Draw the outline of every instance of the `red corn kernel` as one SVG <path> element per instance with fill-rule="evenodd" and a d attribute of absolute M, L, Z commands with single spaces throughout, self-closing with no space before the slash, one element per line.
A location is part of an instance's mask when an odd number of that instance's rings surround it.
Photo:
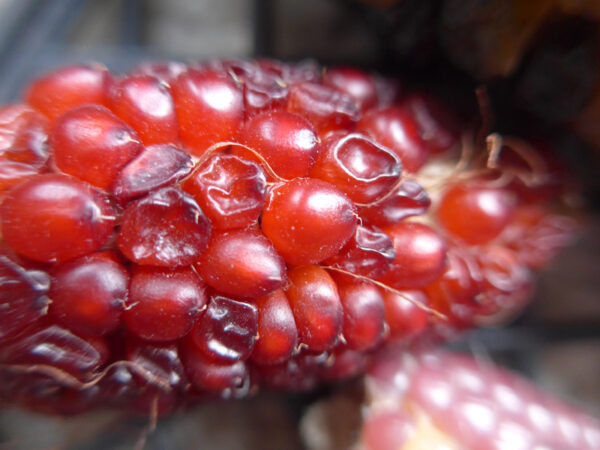
<path fill-rule="evenodd" d="M 62 174 L 47 174 L 32 177 L 16 186 L 8 192 L 0 209 L 3 239 L 13 250 L 33 260 L 45 262 L 60 262 L 90 253 L 100 248 L 108 239 L 113 230 L 114 212 L 107 199 L 102 193 L 80 180 Z"/>
<path fill-rule="evenodd" d="M 168 341 L 181 338 L 190 331 L 200 312 L 207 302 L 204 284 L 195 272 L 190 268 L 168 269 L 149 267 L 137 267 L 132 274 L 128 301 L 124 319 L 128 329 L 137 336 L 147 340 L 156 341 Z"/>

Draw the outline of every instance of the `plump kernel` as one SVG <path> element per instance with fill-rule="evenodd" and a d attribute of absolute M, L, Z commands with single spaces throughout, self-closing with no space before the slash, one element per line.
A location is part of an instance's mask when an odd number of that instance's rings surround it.
<path fill-rule="evenodd" d="M 342 324 L 343 310 L 336 284 L 326 271 L 319 266 L 308 265 L 293 268 L 288 272 L 289 284 L 286 290 L 286 294 L 290 302 L 298 330 L 300 342 L 306 345 L 310 351 L 318 352 L 327 350 L 333 346 L 342 330 Z"/>
<path fill-rule="evenodd" d="M 144 339 L 154 341 L 169 341 L 181 338 L 189 332 L 207 301 L 205 287 L 202 281 L 194 271 L 188 268 L 168 269 L 149 267 L 137 267 L 132 275 L 127 306 L 124 317 L 127 328 L 136 335 Z"/>
<path fill-rule="evenodd" d="M 285 263 L 268 239 L 258 231 L 251 229 L 243 229 L 224 232 L 214 232 L 206 250 L 196 265 L 196 269 L 208 285 L 224 293 L 245 298 L 250 298 L 263 296 L 281 287 L 285 281 Z"/>
<path fill-rule="evenodd" d="M 0 208 L 3 240 L 17 253 L 37 261 L 48 262 L 59 262 L 85 255 L 98 249 L 105 244 L 112 232 L 115 212 L 104 195 L 86 183 L 65 175 L 57 174 L 45 174 L 32 177 L 16 186 L 8 192 Z"/>
<path fill-rule="evenodd" d="M 321 379 L 330 383 L 357 377 L 365 372 L 366 368 L 368 367 L 369 357 L 368 351 L 360 351 L 351 349 L 350 347 L 342 344 L 338 344 L 331 353 L 331 358 L 332 362 L 324 365 L 319 372 Z"/>
<path fill-rule="evenodd" d="M 344 313 L 343 318 L 343 335 L 349 348 L 356 350 L 365 350 L 373 348 L 379 343 L 383 336 L 384 328 L 384 301 L 378 288 L 372 284 L 363 282 L 349 282 L 343 281 L 338 283 L 339 294 L 342 304 Z"/>
<path fill-rule="evenodd" d="M 280 391 L 305 392 L 315 388 L 318 385 L 320 373 L 325 362 L 330 356 L 329 352 L 324 352 L 315 354 L 305 350 L 294 356 L 282 363 L 274 365 L 269 365 L 255 366 L 253 374 L 260 382 L 264 386 L 269 389 Z"/>
<path fill-rule="evenodd" d="M 428 305 L 428 298 L 422 291 L 403 291 L 398 293 L 385 290 L 381 291 L 385 312 L 385 321 L 389 328 L 390 335 L 392 339 L 403 339 L 415 337 L 427 327 L 429 319 L 428 313 L 415 305 L 415 302 Z"/>
<path fill-rule="evenodd" d="M 26 102 L 33 107 L 47 116 L 54 123 L 62 114 L 78 106 L 88 104 L 105 105 L 105 88 L 110 76 L 106 69 L 98 65 L 75 65 L 61 68 L 46 74 L 34 80 L 29 86 L 24 95 Z"/>
<path fill-rule="evenodd" d="M 179 139 L 178 126 L 174 102 L 167 84 L 150 75 L 136 75 L 119 78 L 112 81 L 107 91 L 107 103 L 110 109 L 123 120 L 127 121 L 137 134 L 144 145 L 165 144 L 177 144 Z"/>
<path fill-rule="evenodd" d="M 250 358 L 254 362 L 260 364 L 278 364 L 288 359 L 296 347 L 298 340 L 298 333 L 294 318 L 293 313 L 288 300 L 283 290 L 279 289 L 266 296 L 260 297 L 254 300 L 258 313 L 258 338 Z"/>
<path fill-rule="evenodd" d="M 52 301 L 49 311 L 60 324 L 81 335 L 102 336 L 115 330 L 120 324 L 121 316 L 127 296 L 129 279 L 129 275 L 126 269 L 119 261 L 115 254 L 107 252 L 99 252 L 59 265 L 52 274 L 53 278 L 50 294 Z"/>
<path fill-rule="evenodd" d="M 212 145 L 221 141 L 231 141 L 235 138 L 243 120 L 244 104 L 242 90 L 229 74 L 214 70 L 204 69 L 188 69 L 171 82 L 172 93 L 174 97 L 180 137 L 187 150 L 194 155 L 200 156 Z"/>
<path fill-rule="evenodd" d="M 263 212 L 261 226 L 264 233 L 273 243 L 275 247 L 288 263 L 296 265 L 320 262 L 334 255 L 341 249 L 354 233 L 357 223 L 355 207 L 348 197 L 332 185 L 318 179 L 298 178 L 274 188 L 270 193 Z"/>
<path fill-rule="evenodd" d="M 247 121 L 240 133 L 239 139 L 259 154 L 274 172 L 280 177 L 286 179 L 308 176 L 310 170 L 313 165 L 319 151 L 319 140 L 311 123 L 301 116 L 290 112 L 280 110 L 266 112 L 258 115 Z M 263 162 L 251 152 L 240 147 L 234 147 L 234 153 L 254 161 Z"/>
<path fill-rule="evenodd" d="M 448 232 L 469 244 L 482 244 L 490 241 L 501 233 L 512 217 L 514 209 L 515 200 L 512 194 L 506 190 L 475 185 L 457 184 L 447 189 L 444 193 L 437 211 L 437 216 L 440 222 Z"/>
<path fill-rule="evenodd" d="M 404 222 L 397 225 L 385 228 L 382 230 L 391 237 L 396 257 L 390 268 L 380 279 L 394 288 L 403 289 L 410 289 L 424 287 L 438 277 L 443 271 L 446 260 L 446 243 L 442 236 L 426 225 L 418 223 Z"/>
<path fill-rule="evenodd" d="M 88 105 L 69 110 L 58 119 L 51 132 L 49 142 L 54 158 L 54 162 L 61 171 L 77 177 L 104 190 L 108 190 L 121 169 L 139 153 L 143 148 L 139 139 L 131 127 L 103 106 Z"/>

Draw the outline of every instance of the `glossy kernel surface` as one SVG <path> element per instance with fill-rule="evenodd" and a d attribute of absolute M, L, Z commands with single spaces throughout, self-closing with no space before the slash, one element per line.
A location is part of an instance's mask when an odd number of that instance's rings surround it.
<path fill-rule="evenodd" d="M 148 267 L 138 267 L 132 275 L 128 300 L 124 318 L 127 328 L 136 335 L 144 339 L 154 341 L 169 341 L 181 338 L 189 332 L 207 301 L 205 285 L 195 272 L 189 268 L 171 269 Z"/>
<path fill-rule="evenodd" d="M 124 212 L 117 242 L 120 250 L 127 258 L 139 264 L 168 267 L 189 265 L 198 260 L 208 244 L 211 232 L 211 225 L 196 202 L 187 194 L 175 187 L 169 186 L 156 191 L 141 199 L 131 203 Z"/>
<path fill-rule="evenodd" d="M 357 219 L 354 206 L 348 197 L 332 185 L 320 180 L 299 178 L 274 188 L 270 194 L 263 212 L 261 226 L 264 233 L 273 243 L 275 247 L 288 263 L 297 265 L 319 262 L 336 254 L 350 238 L 354 232 L 357 224 Z"/>
<path fill-rule="evenodd" d="M 12 189 L 6 196 L 0 208 L 3 240 L 15 251 L 36 261 L 48 262 L 63 261 L 84 255 L 100 248 L 111 236 L 114 220 L 114 211 L 105 195 L 86 183 L 65 175 L 55 174 L 46 174 L 32 177 Z"/>
<path fill-rule="evenodd" d="M 104 190 L 108 190 L 121 169 L 139 153 L 143 148 L 136 134 L 132 128 L 104 107 L 89 105 L 70 110 L 58 119 L 50 134 L 49 143 L 53 153 L 55 165 L 62 171 L 77 177 Z"/>
<path fill-rule="evenodd" d="M 284 284 L 286 270 L 284 261 L 267 238 L 257 231 L 249 229 L 224 232 L 215 232 L 199 262 L 195 266 L 199 273 L 208 285 L 222 292 L 244 298 L 259 297 L 270 293 Z"/>

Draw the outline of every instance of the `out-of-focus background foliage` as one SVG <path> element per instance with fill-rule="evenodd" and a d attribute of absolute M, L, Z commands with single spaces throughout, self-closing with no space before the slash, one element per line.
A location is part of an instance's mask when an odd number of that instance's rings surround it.
<path fill-rule="evenodd" d="M 600 417 L 600 215 L 600 1 L 594 0 L 105 0 L 0 0 L 0 102 L 16 101 L 25 83 L 38 73 L 65 63 L 99 61 L 118 72 L 149 59 L 201 60 L 218 57 L 272 57 L 287 60 L 313 58 L 325 64 L 352 64 L 398 77 L 406 88 L 425 87 L 443 98 L 463 114 L 477 112 L 474 89 L 485 85 L 495 114 L 495 128 L 501 132 L 545 137 L 572 167 L 583 189 L 583 208 L 588 211 L 580 240 L 539 276 L 536 304 L 508 329 L 477 331 L 460 345 L 485 353 L 533 378 L 547 388 L 572 399 Z M 207 405 L 162 421 L 146 442 L 146 449 L 285 449 L 303 448 L 297 425 L 307 405 L 331 391 L 326 390 L 307 396 L 276 396 L 265 394 L 246 402 Z M 117 414 L 103 412 L 68 420 L 47 418 L 9 409 L 0 412 L 0 449 L 66 448 L 70 449 L 133 448 L 147 420 L 141 419 L 122 420 Z"/>

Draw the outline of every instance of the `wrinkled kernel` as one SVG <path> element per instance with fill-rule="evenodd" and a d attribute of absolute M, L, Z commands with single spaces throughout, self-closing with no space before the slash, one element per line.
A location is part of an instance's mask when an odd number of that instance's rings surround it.
<path fill-rule="evenodd" d="M 199 262 L 195 266 L 198 272 L 208 285 L 224 293 L 244 298 L 251 298 L 263 296 L 281 287 L 285 280 L 285 264 L 269 240 L 258 231 L 251 229 L 215 232 Z"/>
<path fill-rule="evenodd" d="M 191 340 L 208 358 L 218 363 L 229 364 L 239 360 L 244 360 L 249 357 L 256 341 L 258 329 L 257 318 L 257 310 L 255 306 L 247 303 L 241 302 L 219 295 L 212 295 L 206 310 L 196 324 L 191 333 Z"/>
<path fill-rule="evenodd" d="M 321 180 L 299 178 L 274 188 L 269 195 L 262 217 L 261 226 L 264 233 L 273 243 L 275 247 L 288 263 L 297 265 L 320 262 L 336 254 L 352 236 L 357 226 L 357 219 L 354 206 L 348 197 L 332 185 Z"/>
<path fill-rule="evenodd" d="M 300 342 L 306 345 L 309 350 L 317 352 L 326 350 L 332 347 L 335 343 L 342 330 L 343 309 L 336 284 L 326 271 L 318 266 L 301 266 L 293 268 L 288 272 L 289 284 L 286 290 L 286 294 L 289 300 L 299 332 Z"/>
<path fill-rule="evenodd" d="M 400 158 L 405 169 L 409 172 L 417 172 L 425 163 L 428 159 L 429 155 L 429 150 L 421 138 L 419 132 L 418 126 L 410 114 L 403 110 L 397 107 L 388 107 L 390 108 L 379 109 L 367 112 L 357 125 L 357 130 L 364 132 L 369 135 L 377 142 L 388 148 L 397 154 Z"/>
<path fill-rule="evenodd" d="M 377 91 L 376 86 L 372 78 L 365 72 L 359 69 L 350 67 L 334 67 L 329 69 L 324 73 L 323 80 L 324 84 L 341 90 L 353 98 L 359 108 L 363 111 L 367 110 L 373 107 L 377 104 Z"/>
<path fill-rule="evenodd" d="M 170 342 L 160 343 L 143 341 L 129 336 L 125 343 L 127 360 L 132 362 L 145 370 L 150 377 L 157 377 L 162 380 L 167 381 L 170 386 L 177 389 L 184 389 L 187 379 L 184 367 L 180 358 L 178 346 L 176 342 Z"/>
<path fill-rule="evenodd" d="M 333 87 L 310 82 L 300 82 L 290 86 L 287 107 L 287 111 L 299 114 L 311 122 L 320 135 L 325 135 L 328 131 L 352 129 L 360 117 L 360 109 L 349 95 L 338 89 Z"/>
<path fill-rule="evenodd" d="M 242 89 L 235 82 L 228 73 L 205 69 L 188 69 L 171 82 L 171 86 L 178 120 L 180 137 L 183 143 L 192 154 L 200 156 L 213 144 L 223 141 L 233 141 L 243 121 L 244 105 Z"/>
<path fill-rule="evenodd" d="M 122 203 L 146 194 L 151 191 L 173 183 L 188 175 L 192 168 L 192 159 L 186 152 L 172 145 L 153 145 L 147 147 L 135 158 L 123 168 L 114 181 L 111 192 L 114 197 Z"/>
<path fill-rule="evenodd" d="M 343 269 L 349 272 L 374 279 L 380 277 L 389 269 L 395 258 L 395 253 L 392 240 L 388 235 L 381 231 L 376 229 L 364 227 L 359 224 L 354 235 L 342 249 L 340 252 L 333 257 L 326 260 L 325 264 Z"/>
<path fill-rule="evenodd" d="M 28 409 L 41 414 L 72 416 L 84 413 L 98 406 L 100 387 L 92 386 L 86 389 L 69 388 L 58 382 L 52 376 L 41 373 L 14 374 L 9 372 L 3 378 L 3 382 L 9 385 L 7 389 L 11 398 Z M 12 384 L 10 378 L 16 378 Z"/>
<path fill-rule="evenodd" d="M 288 300 L 284 292 L 280 288 L 267 296 L 258 298 L 254 300 L 258 311 L 258 333 L 259 337 L 255 345 L 250 359 L 254 362 L 260 364 L 277 364 L 282 362 L 289 358 L 296 347 L 298 340 L 298 333 L 293 314 Z"/>
<path fill-rule="evenodd" d="M 503 231 L 499 240 L 518 255 L 518 259 L 533 269 L 539 269 L 549 262 L 553 255 L 566 246 L 572 241 L 576 226 L 575 222 L 571 218 L 546 212 L 543 208 L 536 206 L 523 206 L 517 208 L 510 223 Z"/>
<path fill-rule="evenodd" d="M 259 154 L 279 177 L 286 179 L 307 176 L 319 151 L 319 140 L 311 123 L 301 116 L 287 111 L 278 110 L 262 113 L 250 119 L 240 131 L 240 140 Z M 251 160 L 261 162 L 256 155 L 240 147 L 233 147 L 233 153 Z"/>
<path fill-rule="evenodd" d="M 181 338 L 189 332 L 207 301 L 205 287 L 198 275 L 191 268 L 168 269 L 149 267 L 137 267 L 132 274 L 128 301 L 124 317 L 128 329 L 136 335 L 144 339 L 154 341 L 168 341 Z"/>
<path fill-rule="evenodd" d="M 144 149 L 133 129 L 107 109 L 96 105 L 87 105 L 68 111 L 58 119 L 51 132 L 49 139 L 49 144 L 53 153 L 55 165 L 62 171 L 77 177 L 107 191 L 121 169 L 139 153 Z"/>
<path fill-rule="evenodd" d="M 359 133 L 343 134 L 333 133 L 324 139 L 319 153 L 310 173 L 311 176 L 331 183 L 350 197 L 351 200 L 357 203 L 369 203 L 388 193 L 395 184 L 399 181 L 401 172 L 401 164 L 399 158 L 389 150 L 380 146 L 367 137 Z"/>
<path fill-rule="evenodd" d="M 358 206 L 359 215 L 369 224 L 383 227 L 399 223 L 404 219 L 408 217 L 423 214 L 429 209 L 431 202 L 428 194 L 418 182 L 410 179 L 402 179 L 389 195 L 384 196 L 381 200 L 365 206 Z"/>
<path fill-rule="evenodd" d="M 50 285 L 50 277 L 45 273 L 40 271 L 28 270 L 1 254 L 0 259 L 0 309 L 2 313 L 2 319 L 0 323 L 0 340 L 1 340 L 20 331 L 46 313 L 48 302 L 47 292 Z"/>
<path fill-rule="evenodd" d="M 33 260 L 45 262 L 63 261 L 87 254 L 100 248 L 108 239 L 113 229 L 114 213 L 105 196 L 88 184 L 71 177 L 59 174 L 47 174 L 32 177 L 16 186 L 8 192 L 0 209 L 3 239 L 13 250 Z"/>
<path fill-rule="evenodd" d="M 25 93 L 24 97 L 30 105 L 47 116 L 51 122 L 55 122 L 59 116 L 73 108 L 86 104 L 105 105 L 105 87 L 111 76 L 106 69 L 98 65 L 75 65 L 61 68 L 48 73 L 34 80 Z"/>
<path fill-rule="evenodd" d="M 37 111 L 26 105 L 16 104 L 0 108 L 0 158 L 8 160 L 32 165 L 38 167 L 45 163 L 47 156 L 47 151 L 46 144 L 49 125 L 48 119 Z"/>
<path fill-rule="evenodd" d="M 492 325 L 497 322 L 502 322 L 518 313 L 525 307 L 527 298 L 531 295 L 532 286 L 532 277 L 531 273 L 524 263 L 518 259 L 516 254 L 510 250 L 499 245 L 490 245 L 482 248 L 476 256 L 481 272 L 482 281 L 481 286 L 482 291 L 480 296 L 477 314 L 483 318 L 481 322 Z"/>
<path fill-rule="evenodd" d="M 288 92 L 288 86 L 274 71 L 266 69 L 255 63 L 239 60 L 229 60 L 227 61 L 214 61 L 209 65 L 213 68 L 233 72 L 236 79 L 241 82 L 244 96 L 244 107 L 246 119 L 262 112 L 284 107 L 286 103 Z"/>
<path fill-rule="evenodd" d="M 105 252 L 90 255 L 58 266 L 53 272 L 53 279 L 50 295 L 52 302 L 48 312 L 62 325 L 82 335 L 100 336 L 113 331 L 119 326 L 123 307 L 127 297 L 129 275 L 126 269 L 118 260 L 116 254 Z"/>
<path fill-rule="evenodd" d="M 193 174 L 183 183 L 183 189 L 192 195 L 201 207 L 216 229 L 228 229 L 243 228 L 256 223 L 261 212 L 266 196 L 266 178 L 262 169 L 256 164 L 233 155 L 216 154 L 196 168 Z"/>
<path fill-rule="evenodd" d="M 139 264 L 168 267 L 191 265 L 198 260 L 208 244 L 211 232 L 211 227 L 210 223 L 192 197 L 175 187 L 169 186 L 156 191 L 141 199 L 131 203 L 124 211 L 120 230 L 117 241 L 119 248 L 127 258 Z"/>
<path fill-rule="evenodd" d="M 320 82 L 323 70 L 316 61 L 308 59 L 294 64 L 284 63 L 276 60 L 268 59 L 260 59 L 256 61 L 260 67 L 273 73 L 282 79 L 286 84 L 291 84 L 303 81 Z"/>
<path fill-rule="evenodd" d="M 448 250 L 446 267 L 441 276 L 428 285 L 425 290 L 429 298 L 431 307 L 444 315 L 457 326 L 472 324 L 473 317 L 478 305 L 476 299 L 481 290 L 482 275 L 481 270 L 476 260 L 468 253 L 458 247 L 453 247 Z"/>
<path fill-rule="evenodd" d="M 0 363 L 7 364 L 30 365 L 49 365 L 60 369 L 83 380 L 91 377 L 109 357 L 109 351 L 106 342 L 101 338 L 83 338 L 57 325 L 43 326 L 29 334 L 18 337 L 0 346 Z"/>
<path fill-rule="evenodd" d="M 441 153 L 450 149 L 456 144 L 459 138 L 458 125 L 458 119 L 451 114 L 444 105 L 431 96 L 424 92 L 416 92 L 408 95 L 400 102 L 400 106 L 412 115 L 420 128 L 420 136 L 427 145 L 433 154 Z"/>
<path fill-rule="evenodd" d="M 30 165 L 18 162 L 7 160 L 0 160 L 0 193 L 5 191 L 17 184 L 38 174 L 38 169 Z"/>
<path fill-rule="evenodd" d="M 111 83 L 107 93 L 107 102 L 110 109 L 118 116 L 129 124 L 137 133 L 144 145 L 165 144 L 175 144 L 179 141 L 178 125 L 175 110 L 174 102 L 167 84 L 150 75 L 134 75 L 115 80 Z"/>

